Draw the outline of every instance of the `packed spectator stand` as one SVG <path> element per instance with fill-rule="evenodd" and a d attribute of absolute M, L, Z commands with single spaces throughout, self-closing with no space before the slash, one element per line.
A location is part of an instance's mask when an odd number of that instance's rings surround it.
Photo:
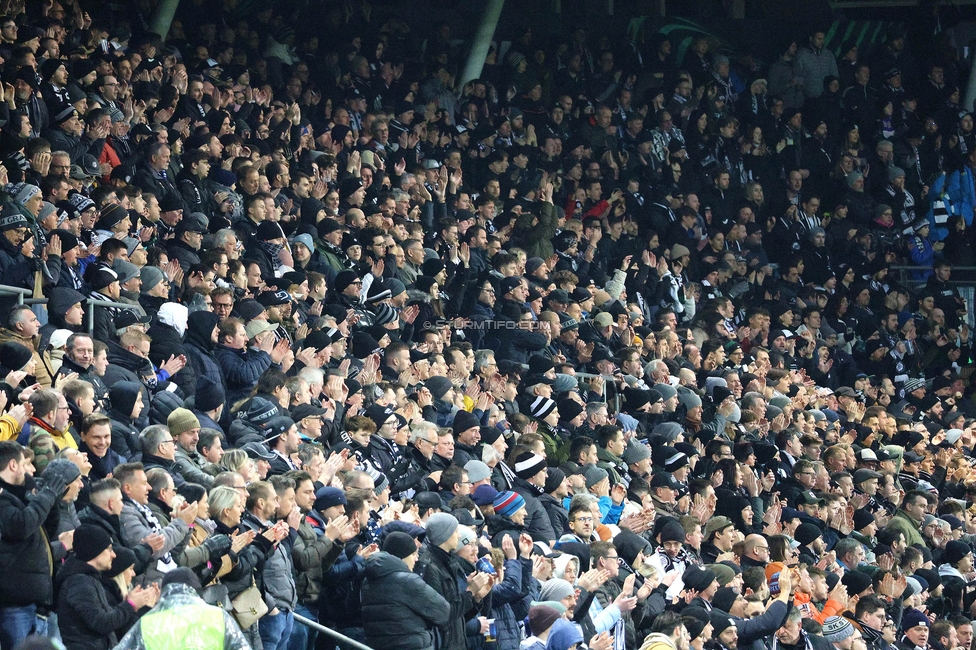
<path fill-rule="evenodd" d="M 972 347 L 976 130 L 964 98 L 968 67 L 946 33 L 920 39 L 889 26 L 878 39 L 830 43 L 826 24 L 786 37 L 765 60 L 701 33 L 687 40 L 649 29 L 640 38 L 569 25 L 546 34 L 499 28 L 477 79 L 461 79 L 470 40 L 460 44 L 445 21 L 419 32 L 383 5 L 182 1 L 170 25 L 142 5 L 78 4 L 78 0 L 3 0 L 0 11 L 0 649 L 493 650 L 972 650 L 976 599 L 976 410 Z"/>

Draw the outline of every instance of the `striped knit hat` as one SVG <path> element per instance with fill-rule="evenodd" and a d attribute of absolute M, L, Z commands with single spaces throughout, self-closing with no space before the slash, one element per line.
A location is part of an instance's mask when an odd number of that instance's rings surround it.
<path fill-rule="evenodd" d="M 516 492 L 508 491 L 503 491 L 496 496 L 493 502 L 493 506 L 495 513 L 501 516 L 509 517 L 521 508 L 525 507 L 525 501 L 523 497 Z"/>

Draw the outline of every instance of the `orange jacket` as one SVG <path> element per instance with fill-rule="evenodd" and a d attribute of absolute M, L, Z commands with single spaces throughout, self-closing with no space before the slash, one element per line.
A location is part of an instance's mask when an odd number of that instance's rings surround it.
<path fill-rule="evenodd" d="M 845 610 L 840 603 L 832 599 L 828 599 L 824 606 L 822 611 L 818 611 L 816 606 L 812 602 L 809 594 L 795 592 L 794 597 L 794 606 L 799 609 L 804 617 L 812 618 L 822 625 L 829 616 L 837 616 Z"/>

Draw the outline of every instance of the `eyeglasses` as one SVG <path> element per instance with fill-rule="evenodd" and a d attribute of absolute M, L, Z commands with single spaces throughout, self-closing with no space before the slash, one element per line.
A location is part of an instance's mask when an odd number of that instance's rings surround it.
<path fill-rule="evenodd" d="M 159 443 L 161 444 L 167 444 L 171 443 L 175 444 L 175 439 L 169 438 L 171 439 L 164 440 Z"/>
<path fill-rule="evenodd" d="M 591 523 L 595 520 L 591 517 L 579 517 L 574 520 L 575 522 L 586 523 Z"/>

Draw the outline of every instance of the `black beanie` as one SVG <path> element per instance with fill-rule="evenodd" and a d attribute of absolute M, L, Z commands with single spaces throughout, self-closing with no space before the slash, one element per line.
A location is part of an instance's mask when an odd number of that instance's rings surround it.
<path fill-rule="evenodd" d="M 686 535 L 683 528 L 680 523 L 672 521 L 667 523 L 662 530 L 660 534 L 660 540 L 662 544 L 669 541 L 675 541 L 684 543 Z"/>
<path fill-rule="evenodd" d="M 8 341 L 0 345 L 0 365 L 12 371 L 18 371 L 28 364 L 32 357 L 33 352 L 25 346 L 13 341 Z"/>
<path fill-rule="evenodd" d="M 200 376 L 197 382 L 196 389 L 194 406 L 197 411 L 206 412 L 215 410 L 225 402 L 226 398 L 224 390 L 212 380 L 205 376 Z"/>
<path fill-rule="evenodd" d="M 400 532 L 392 532 L 387 535 L 383 543 L 382 550 L 398 558 L 403 559 L 408 557 L 418 551 L 414 538 L 406 533 Z"/>
<path fill-rule="evenodd" d="M 112 546 L 112 540 L 108 533 L 104 531 L 101 527 L 87 524 L 83 524 L 74 530 L 73 549 L 76 557 L 83 562 L 87 562 L 95 558 L 108 548 Z"/>
<path fill-rule="evenodd" d="M 349 270 L 345 270 L 338 273 L 334 282 L 333 283 L 334 290 L 338 293 L 342 293 L 346 288 L 359 279 L 359 275 L 355 271 Z"/>
<path fill-rule="evenodd" d="M 565 478 L 565 473 L 560 469 L 556 467 L 549 467 L 547 470 L 547 476 L 543 491 L 547 494 L 551 494 L 561 485 Z"/>

